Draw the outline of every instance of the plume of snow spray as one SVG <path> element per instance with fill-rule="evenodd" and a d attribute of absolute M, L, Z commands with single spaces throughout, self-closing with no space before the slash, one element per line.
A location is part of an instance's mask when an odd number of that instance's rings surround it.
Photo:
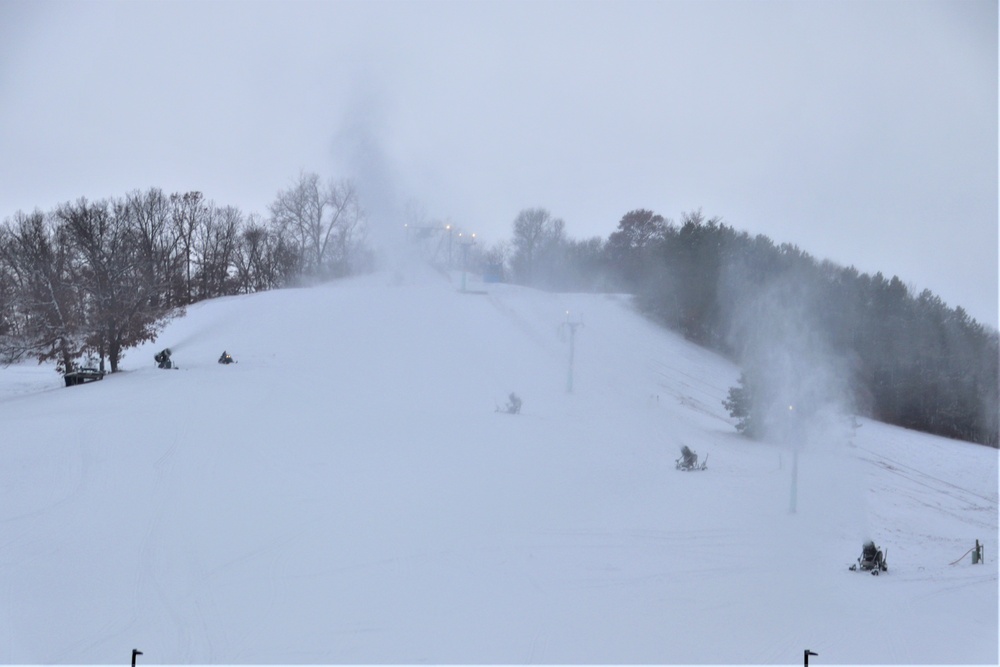
<path fill-rule="evenodd" d="M 388 104 L 371 84 L 358 82 L 355 86 L 351 98 L 332 143 L 333 159 L 340 164 L 357 189 L 366 220 L 367 238 L 376 253 L 377 262 L 397 269 L 407 260 L 406 226 L 411 216 L 399 184 L 401 180 L 385 148 L 384 139 L 388 131 L 385 114 Z"/>
<path fill-rule="evenodd" d="M 758 437 L 790 449 L 794 461 L 804 460 L 803 470 L 792 471 L 791 511 L 797 511 L 797 497 L 802 496 L 801 508 L 819 520 L 834 522 L 846 521 L 861 535 L 867 532 L 862 486 L 853 460 L 847 453 L 853 419 L 850 387 L 851 365 L 848 360 L 833 353 L 814 315 L 822 306 L 808 290 L 806 281 L 797 280 L 793 270 L 756 289 L 746 287 L 749 282 L 736 271 L 729 277 L 729 288 L 741 290 L 732 326 L 732 341 L 739 352 L 744 370 L 753 387 L 753 416 Z"/>

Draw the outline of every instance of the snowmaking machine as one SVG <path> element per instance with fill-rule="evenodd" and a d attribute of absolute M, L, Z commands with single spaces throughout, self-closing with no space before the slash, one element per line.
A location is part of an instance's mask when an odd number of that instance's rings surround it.
<path fill-rule="evenodd" d="M 707 455 L 703 462 L 699 465 L 698 460 L 698 455 L 684 444 L 681 448 L 681 457 L 675 461 L 675 466 L 677 470 L 687 471 L 698 470 L 705 470 L 707 466 Z"/>
<path fill-rule="evenodd" d="M 857 562 L 848 568 L 852 571 L 869 571 L 873 576 L 878 576 L 880 572 L 887 572 L 887 564 L 885 555 L 882 550 L 875 545 L 873 541 L 869 540 L 864 543 L 862 553 Z"/>
<path fill-rule="evenodd" d="M 509 396 L 509 399 L 507 405 L 503 407 L 497 406 L 495 411 L 514 415 L 519 414 L 521 408 L 522 402 L 521 398 L 517 394 L 512 392 Z"/>
<path fill-rule="evenodd" d="M 154 360 L 155 360 L 159 369 L 171 369 L 176 367 L 171 359 L 172 352 L 170 348 L 166 348 L 154 356 Z"/>

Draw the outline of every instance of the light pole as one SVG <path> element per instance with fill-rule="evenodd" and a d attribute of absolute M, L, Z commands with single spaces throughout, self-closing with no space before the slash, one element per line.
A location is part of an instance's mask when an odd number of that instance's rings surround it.
<path fill-rule="evenodd" d="M 452 227 L 449 223 L 444 227 L 448 233 L 448 261 L 447 265 L 449 270 L 453 269 L 452 268 Z"/>
<path fill-rule="evenodd" d="M 809 663 L 809 656 L 818 656 L 818 654 L 807 649 L 804 652 L 804 667 L 808 667 Z"/>
<path fill-rule="evenodd" d="M 131 663 L 132 667 L 135 667 L 136 663 L 136 656 L 139 655 L 143 655 L 143 653 L 137 649 L 133 649 L 132 654 Z"/>
<path fill-rule="evenodd" d="M 467 253 L 468 249 L 475 241 L 475 236 L 474 232 L 469 238 L 465 239 L 462 238 L 462 233 L 459 234 L 460 240 L 460 244 L 462 248 L 462 276 L 461 291 L 466 292 Z"/>
<path fill-rule="evenodd" d="M 796 418 L 793 405 L 789 405 L 788 408 L 790 418 L 788 428 L 789 439 L 792 449 L 792 471 L 790 495 L 790 505 L 789 512 L 794 515 L 797 511 L 797 488 L 799 443 L 795 440 L 798 434 L 796 426 Z"/>
<path fill-rule="evenodd" d="M 570 345 L 569 364 L 567 380 L 567 393 L 573 393 L 573 376 L 575 352 L 575 334 L 577 327 L 581 326 L 583 322 L 571 322 L 569 319 L 569 311 L 566 311 L 567 320 L 565 326 L 569 329 L 570 337 Z"/>

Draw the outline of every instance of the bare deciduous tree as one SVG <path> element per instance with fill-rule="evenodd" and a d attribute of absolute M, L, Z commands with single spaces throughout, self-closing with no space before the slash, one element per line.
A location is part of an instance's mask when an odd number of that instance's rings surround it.
<path fill-rule="evenodd" d="M 79 271 L 71 250 L 60 232 L 43 213 L 37 210 L 31 214 L 17 213 L 0 238 L 0 257 L 9 286 L 11 302 L 7 309 L 9 331 L 0 338 L 0 359 L 7 363 L 30 357 L 43 361 L 56 360 L 58 369 L 73 371 L 73 361 L 81 352 L 85 344 L 83 306 L 80 291 L 76 285 Z"/>
<path fill-rule="evenodd" d="M 236 248 L 243 219 L 242 213 L 238 208 L 230 206 L 219 209 L 212 206 L 207 209 L 203 223 L 195 231 L 193 250 L 196 266 L 197 299 L 206 299 L 233 293 L 234 289 L 231 285 L 230 273 L 234 263 Z"/>
<path fill-rule="evenodd" d="M 513 227 L 514 236 L 512 240 L 513 252 L 511 263 L 516 279 L 525 284 L 534 284 L 540 257 L 563 241 L 565 224 L 561 219 L 553 218 L 548 210 L 541 208 L 523 209 L 514 220 Z"/>
<path fill-rule="evenodd" d="M 194 250 L 195 236 L 198 229 L 203 224 L 208 211 L 208 207 L 201 192 L 193 191 L 182 195 L 177 193 L 171 195 L 170 199 L 172 216 L 173 230 L 176 235 L 184 269 L 184 292 L 183 305 L 193 303 L 192 286 L 192 272 L 194 259 L 193 254 Z"/>
<path fill-rule="evenodd" d="M 169 307 L 178 305 L 183 283 L 180 271 L 181 258 L 178 252 L 178 237 L 173 228 L 171 202 L 159 188 L 152 188 L 145 192 L 134 191 L 125 196 L 136 245 L 137 259 L 145 281 L 151 290 L 151 305 Z"/>
<path fill-rule="evenodd" d="M 296 245 L 300 253 L 303 273 L 321 277 L 340 276 L 349 273 L 352 252 L 364 220 L 364 214 L 360 206 L 356 189 L 350 181 L 345 180 L 323 184 L 315 173 L 301 173 L 297 182 L 287 189 L 279 192 L 270 209 L 272 221 L 276 228 Z"/>
<path fill-rule="evenodd" d="M 56 209 L 55 217 L 63 223 L 69 241 L 84 261 L 77 283 L 86 292 L 87 346 L 99 356 L 102 371 L 107 358 L 111 372 L 116 372 L 124 349 L 152 339 L 170 314 L 167 309 L 154 304 L 154 287 L 145 283 L 137 251 L 136 235 L 130 220 L 127 199 L 105 200 L 92 203 L 80 198 L 76 203 L 67 203 Z"/>

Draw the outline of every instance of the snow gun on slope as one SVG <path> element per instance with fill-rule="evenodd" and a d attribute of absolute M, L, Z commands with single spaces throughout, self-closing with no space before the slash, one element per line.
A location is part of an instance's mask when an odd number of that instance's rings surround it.
<path fill-rule="evenodd" d="M 698 455 L 685 445 L 681 447 L 681 457 L 675 461 L 675 466 L 677 470 L 687 471 L 698 470 L 705 470 L 707 466 L 707 454 L 704 461 L 699 466 L 698 461 Z"/>
<path fill-rule="evenodd" d="M 167 369 L 176 368 L 176 366 L 171 359 L 172 352 L 170 348 L 165 348 L 154 356 L 154 360 L 155 360 L 159 369 Z"/>
<path fill-rule="evenodd" d="M 855 571 L 870 571 L 872 575 L 878 576 L 880 572 L 887 572 L 887 564 L 885 555 L 882 550 L 875 545 L 873 541 L 869 540 L 864 543 L 863 548 L 862 555 L 857 559 L 857 563 L 850 566 L 848 570 Z"/>

